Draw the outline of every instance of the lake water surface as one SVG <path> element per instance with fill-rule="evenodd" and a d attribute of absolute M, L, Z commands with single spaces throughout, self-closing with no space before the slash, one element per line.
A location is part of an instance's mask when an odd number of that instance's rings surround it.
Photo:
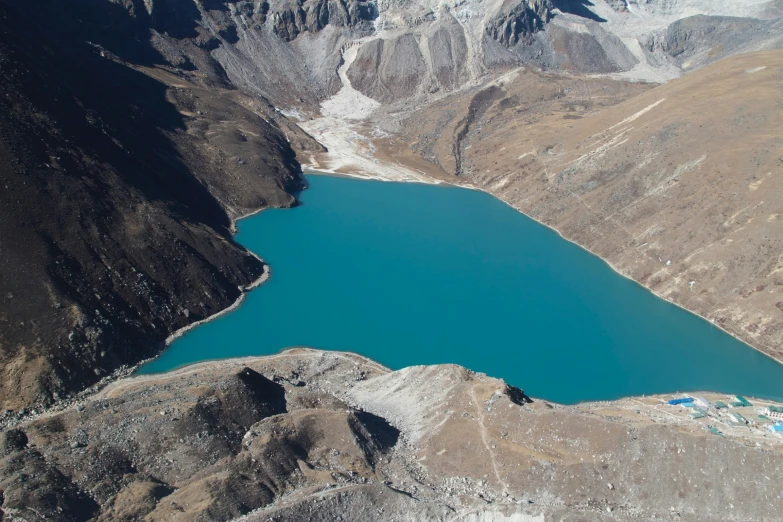
<path fill-rule="evenodd" d="M 270 210 L 240 222 L 237 240 L 272 265 L 271 279 L 250 293 L 238 310 L 197 328 L 173 343 L 161 357 L 141 368 L 141 373 L 161 372 L 202 360 L 275 353 L 291 345 L 358 352 L 394 369 L 417 364 L 454 363 L 501 378 L 525 390 L 529 395 L 563 403 L 690 390 L 711 390 L 783 400 L 783 367 L 699 318 L 660 299 L 632 281 L 622 278 L 596 257 L 485 193 L 458 188 L 309 176 L 310 188 L 301 194 L 302 206 L 292 209 Z"/>

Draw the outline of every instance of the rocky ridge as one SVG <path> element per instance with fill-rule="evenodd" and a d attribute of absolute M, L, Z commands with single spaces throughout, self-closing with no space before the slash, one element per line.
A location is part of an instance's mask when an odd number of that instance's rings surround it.
<path fill-rule="evenodd" d="M 656 397 L 566 407 L 532 399 L 502 381 L 455 366 L 414 367 L 394 372 L 355 354 L 297 349 L 274 356 L 199 364 L 167 374 L 120 380 L 66 411 L 44 415 L 5 432 L 0 461 L 4 515 L 21 520 L 233 520 L 363 520 L 390 519 L 467 520 L 756 520 L 773 518 L 783 505 L 777 485 L 782 477 L 783 443 L 759 428 L 723 426 L 723 436 L 710 435 L 705 422 L 691 419 L 685 408 L 669 406 Z"/>
<path fill-rule="evenodd" d="M 536 0 L 531 4 L 520 3 L 511 7 L 508 13 L 499 15 L 488 24 L 486 31 L 490 37 L 508 48 L 518 44 L 521 38 L 529 37 L 534 33 L 543 29 L 551 14 L 551 4 L 546 0 Z"/>

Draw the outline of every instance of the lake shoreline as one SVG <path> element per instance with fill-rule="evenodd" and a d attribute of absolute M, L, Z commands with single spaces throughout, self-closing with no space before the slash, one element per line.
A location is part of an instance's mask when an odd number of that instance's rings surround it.
<path fill-rule="evenodd" d="M 439 186 L 448 186 L 478 191 L 486 194 L 501 202 L 510 208 L 555 233 L 562 239 L 576 246 L 602 261 L 616 273 L 647 291 L 659 299 L 693 315 L 706 322 L 710 325 L 735 339 L 751 349 L 762 354 L 770 359 L 783 366 L 783 358 L 778 358 L 749 343 L 705 316 L 678 303 L 664 297 L 649 287 L 620 271 L 610 262 L 583 245 L 566 237 L 557 229 L 527 214 L 488 190 L 470 183 L 456 181 L 452 182 L 438 179 L 430 183 L 412 179 L 408 180 L 402 180 L 358 174 L 336 173 L 329 171 L 307 167 L 304 175 L 330 176 L 342 178 L 405 184 L 412 183 Z"/>
<path fill-rule="evenodd" d="M 440 192 L 433 193 L 422 189 L 405 189 L 401 187 L 409 182 L 405 181 L 397 183 L 400 188 L 392 190 L 387 190 L 377 183 L 374 188 L 366 187 L 362 184 L 354 185 L 346 180 L 357 179 L 357 176 L 333 176 L 332 173 L 312 172 L 308 168 L 307 175 L 309 179 L 307 186 L 316 190 L 311 197 L 303 191 L 299 212 L 290 215 L 286 212 L 275 212 L 273 217 L 264 218 L 259 221 L 254 221 L 242 229 L 242 233 L 248 236 L 240 236 L 240 244 L 250 251 L 264 251 L 269 257 L 271 263 L 282 264 L 278 276 L 283 278 L 271 293 L 265 294 L 258 299 L 252 300 L 253 305 L 249 311 L 245 311 L 217 327 L 209 327 L 202 333 L 197 334 L 194 338 L 189 338 L 183 345 L 175 344 L 174 353 L 169 353 L 164 361 L 150 365 L 148 370 L 142 370 L 142 374 L 148 372 L 164 372 L 170 369 L 178 368 L 193 361 L 201 360 L 206 361 L 221 357 L 239 357 L 276 353 L 291 346 L 310 346 L 320 349 L 361 352 L 385 365 L 396 369 L 413 365 L 426 365 L 452 362 L 473 370 L 493 375 L 499 375 L 515 385 L 527 386 L 533 394 L 557 402 L 572 404 L 595 400 L 612 400 L 644 394 L 667 393 L 677 389 L 699 389 L 716 390 L 721 393 L 732 392 L 742 393 L 746 395 L 757 395 L 775 400 L 782 397 L 775 386 L 770 385 L 764 376 L 774 375 L 776 370 L 770 368 L 767 363 L 763 363 L 757 358 L 742 355 L 746 350 L 748 345 L 720 328 L 714 329 L 714 324 L 678 305 L 674 307 L 680 312 L 667 311 L 663 304 L 677 304 L 661 298 L 639 283 L 628 277 L 623 276 L 622 281 L 633 281 L 635 285 L 620 284 L 619 280 L 615 283 L 610 283 L 613 276 L 608 274 L 619 274 L 608 262 L 580 245 L 569 240 L 564 243 L 560 242 L 563 237 L 559 232 L 551 227 L 538 228 L 539 232 L 535 232 L 535 241 L 543 241 L 540 247 L 534 247 L 530 249 L 525 246 L 527 234 L 534 232 L 540 223 L 503 201 L 504 205 L 498 207 L 495 201 L 502 201 L 487 191 L 468 184 L 438 184 L 444 186 L 453 186 L 457 188 L 466 188 L 473 189 L 465 192 L 456 191 L 449 195 L 439 196 Z M 561 291 L 566 290 L 564 297 L 568 300 L 573 292 L 583 292 L 589 287 L 591 292 L 596 290 L 595 283 L 589 283 L 584 284 L 579 282 L 580 277 L 577 273 L 572 277 L 565 275 L 569 272 L 573 273 L 570 265 L 577 263 L 581 266 L 589 266 L 589 273 L 595 274 L 600 288 L 607 284 L 612 285 L 606 288 L 614 288 L 620 301 L 616 303 L 626 303 L 620 306 L 629 311 L 634 309 L 633 301 L 639 297 L 638 289 L 643 288 L 648 291 L 643 294 L 653 294 L 654 299 L 662 305 L 657 305 L 648 298 L 639 302 L 643 309 L 652 306 L 651 313 L 654 309 L 656 314 L 663 314 L 660 318 L 660 324 L 664 329 L 660 335 L 654 334 L 650 338 L 646 333 L 644 338 L 653 339 L 656 346 L 665 346 L 671 344 L 673 350 L 675 346 L 680 353 L 690 352 L 689 346 L 696 347 L 699 343 L 704 347 L 694 351 L 687 358 L 688 362 L 684 367 L 671 371 L 660 368 L 664 371 L 657 377 L 658 372 L 650 369 L 660 366 L 661 362 L 655 362 L 650 359 L 650 354 L 656 353 L 655 349 L 651 351 L 646 345 L 637 347 L 635 342 L 630 336 L 636 326 L 624 327 L 625 326 L 611 327 L 610 331 L 615 333 L 607 333 L 604 341 L 597 341 L 592 337 L 587 338 L 584 343 L 576 343 L 583 347 L 576 350 L 580 353 L 577 360 L 581 360 L 585 357 L 592 358 L 594 352 L 597 361 L 604 360 L 611 346 L 621 347 L 621 353 L 614 362 L 610 361 L 608 366 L 597 373 L 591 371 L 592 379 L 602 379 L 597 375 L 604 375 L 603 380 L 608 377 L 607 370 L 618 376 L 627 375 L 623 378 L 629 383 L 620 386 L 618 390 L 613 391 L 614 384 L 600 384 L 596 380 L 597 387 L 588 386 L 586 390 L 580 391 L 574 391 L 564 381 L 562 385 L 556 380 L 542 386 L 538 378 L 531 379 L 530 370 L 524 370 L 525 364 L 521 366 L 520 353 L 527 353 L 516 350 L 509 363 L 509 370 L 505 371 L 498 365 L 498 361 L 504 356 L 505 351 L 498 351 L 489 358 L 471 361 L 473 357 L 468 355 L 471 346 L 479 346 L 473 338 L 476 327 L 470 327 L 468 335 L 455 340 L 453 334 L 446 333 L 458 331 L 451 327 L 443 326 L 435 330 L 429 330 L 423 325 L 418 325 L 418 321 L 409 324 L 409 321 L 404 321 L 405 325 L 403 329 L 395 328 L 404 338 L 414 334 L 419 339 L 412 346 L 421 346 L 422 339 L 429 338 L 434 334 L 441 340 L 435 343 L 428 341 L 422 347 L 424 351 L 412 351 L 408 348 L 394 355 L 387 353 L 390 347 L 389 343 L 393 342 L 398 347 L 400 342 L 407 343 L 401 339 L 393 341 L 389 338 L 384 339 L 377 329 L 379 325 L 381 329 L 385 328 L 381 319 L 377 322 L 373 319 L 370 324 L 376 324 L 368 329 L 363 327 L 351 335 L 342 322 L 337 323 L 330 321 L 331 326 L 326 326 L 315 321 L 316 326 L 302 330 L 300 326 L 290 323 L 287 317 L 276 312 L 274 308 L 288 309 L 292 306 L 298 306 L 284 294 L 299 295 L 295 300 L 300 300 L 307 295 L 305 302 L 307 308 L 321 309 L 325 306 L 334 310 L 342 310 L 334 320 L 340 321 L 339 316 L 345 317 L 345 313 L 363 325 L 363 315 L 354 316 L 353 305 L 339 301 L 330 300 L 328 304 L 322 301 L 323 295 L 319 281 L 329 284 L 323 277 L 318 275 L 318 270 L 313 267 L 308 259 L 316 259 L 312 256 L 325 256 L 343 267 L 328 278 L 342 281 L 351 280 L 351 274 L 361 276 L 364 272 L 364 267 L 368 261 L 374 268 L 370 271 L 384 270 L 385 263 L 390 262 L 388 257 L 364 260 L 355 268 L 353 262 L 349 260 L 353 255 L 342 246 L 347 238 L 357 239 L 362 243 L 364 236 L 364 228 L 356 229 L 352 228 L 356 223 L 371 220 L 361 226 L 370 226 L 372 230 L 383 234 L 386 229 L 385 223 L 393 223 L 392 228 L 396 230 L 395 234 L 402 233 L 404 237 L 414 238 L 420 236 L 415 230 L 420 228 L 417 223 L 431 223 L 430 217 L 435 215 L 443 217 L 433 221 L 435 229 L 422 232 L 429 237 L 436 237 L 431 235 L 436 230 L 440 231 L 455 230 L 452 226 L 458 226 L 460 230 L 465 230 L 472 237 L 477 233 L 482 236 L 483 225 L 482 216 L 495 216 L 491 219 L 500 219 L 499 223 L 509 223 L 498 230 L 494 238 L 488 238 L 488 243 L 481 240 L 477 243 L 473 240 L 462 236 L 462 231 L 456 234 L 460 237 L 455 237 L 450 233 L 446 232 L 447 236 L 452 238 L 443 246 L 465 244 L 476 245 L 468 248 L 474 252 L 465 260 L 477 268 L 486 264 L 482 259 L 487 259 L 490 265 L 494 264 L 493 260 L 499 260 L 505 266 L 526 266 L 527 262 L 524 257 L 518 258 L 524 251 L 537 252 L 531 260 L 537 258 L 541 260 L 552 254 L 565 261 L 555 264 L 557 272 L 562 273 L 565 277 L 556 276 L 555 285 Z M 716 365 L 729 368 L 723 360 L 719 359 L 708 367 L 701 368 L 702 365 L 694 362 L 695 357 L 709 356 L 709 347 L 715 346 L 714 354 L 724 354 L 728 357 L 727 361 L 735 361 L 740 364 L 737 368 L 744 368 L 737 378 L 732 377 L 725 380 L 715 374 Z M 502 327 L 489 342 L 501 342 L 504 338 L 516 344 L 520 343 L 532 346 L 545 346 L 546 342 L 540 330 L 528 340 L 515 334 L 509 337 L 508 327 Z M 494 311 L 489 313 L 494 317 L 509 317 L 509 314 L 523 313 L 531 306 L 536 307 L 535 300 L 525 299 L 517 304 L 499 302 L 495 310 L 500 312 L 500 316 L 496 316 Z M 655 330 L 658 319 L 645 319 L 646 313 L 628 312 L 632 315 L 622 314 L 631 320 L 633 325 L 638 321 L 643 332 L 651 332 Z M 479 285 L 479 287 L 504 289 L 505 285 L 496 279 L 505 277 L 501 271 L 496 277 L 484 280 L 482 275 L 476 281 L 474 277 L 467 277 L 465 282 L 472 286 Z M 305 230 L 309 230 L 314 238 L 322 238 L 314 243 L 310 241 L 305 242 L 309 246 L 285 246 L 290 244 L 285 238 L 292 234 L 301 235 Z M 612 301 L 602 298 L 593 305 L 587 305 L 588 301 L 584 301 L 587 311 L 595 306 L 594 310 L 608 320 L 612 315 Z M 223 316 L 228 313 L 239 309 L 244 300 L 240 300 L 218 315 L 213 316 L 202 322 L 178 333 L 178 337 L 198 326 Z M 552 313 L 542 312 L 533 315 L 539 319 L 528 319 L 536 322 L 531 324 L 549 324 L 552 320 L 557 321 Z M 578 246 L 581 251 L 588 254 L 593 261 L 584 265 L 586 260 L 577 255 L 575 250 L 568 254 L 566 244 Z M 402 217 L 397 209 L 397 200 L 410 202 L 409 210 L 402 213 L 407 217 L 401 222 L 395 216 Z M 599 323 L 594 323 L 594 327 L 584 323 L 584 315 L 575 315 L 576 324 L 581 324 L 580 329 L 586 327 L 585 332 L 593 332 Z M 518 242 L 512 242 L 510 247 L 500 247 L 506 250 L 496 252 L 494 245 L 509 245 L 508 241 L 503 241 L 502 236 L 508 237 L 508 233 L 519 238 Z M 431 289 L 427 290 L 430 299 L 445 299 L 449 302 L 454 302 L 439 290 Z M 627 370 L 635 357 L 634 353 L 645 354 L 638 360 L 647 362 L 632 371 Z M 388 297 L 381 297 L 376 294 L 366 295 L 360 293 L 356 295 L 356 299 L 363 300 L 372 299 L 374 295 L 385 302 L 396 302 L 397 296 L 392 297 L 393 301 L 385 301 Z M 401 273 L 395 277 L 401 277 L 400 282 L 415 280 L 418 271 Z M 570 334 L 554 336 L 556 345 L 566 347 L 562 343 L 572 341 L 566 340 Z M 437 256 L 428 262 L 430 267 L 447 266 L 442 264 L 445 261 Z M 678 330 L 669 330 L 665 325 L 672 321 L 671 326 L 677 328 L 683 328 L 681 337 L 672 337 Z M 573 368 L 569 367 L 565 373 L 561 373 L 560 379 L 569 379 L 564 375 L 570 375 L 571 381 L 575 377 Z M 262 328 L 252 317 L 263 317 L 270 324 Z M 752 376 L 757 366 L 761 380 L 758 385 L 754 384 Z M 470 196 L 470 192 L 477 193 L 484 192 L 490 197 L 485 199 Z M 408 239 L 405 243 L 392 247 L 392 251 L 401 248 L 404 253 L 408 247 Z M 513 292 L 519 292 L 519 278 L 514 276 L 511 283 L 516 290 Z M 213 347 L 218 346 L 222 342 L 225 347 L 216 355 L 211 353 Z M 485 314 L 476 318 L 478 325 L 485 324 L 488 319 Z M 520 219 L 528 219 L 528 225 L 523 225 L 512 216 L 521 215 Z M 635 381 L 629 377 L 640 373 L 641 381 L 637 384 L 631 384 Z M 684 319 L 680 314 L 684 311 L 691 317 L 699 317 L 694 324 L 694 319 Z M 403 259 L 416 259 L 419 255 L 410 253 L 404 255 Z M 408 310 L 401 302 L 394 305 L 396 310 Z M 551 298 L 545 298 L 542 304 L 547 307 L 551 306 Z M 385 315 L 392 311 L 385 311 L 382 305 L 376 312 Z M 289 223 L 297 223 L 290 233 L 286 232 Z M 312 321 L 305 316 L 298 319 L 299 324 L 303 319 L 307 325 Z M 534 360 L 540 360 L 538 364 L 542 364 L 547 357 L 536 356 Z M 462 255 L 450 251 L 446 254 L 449 259 L 454 259 L 453 255 Z M 453 217 L 448 208 L 464 209 L 456 212 Z M 513 213 L 503 212 L 498 208 L 512 208 Z M 429 267 L 421 275 L 429 280 Z M 551 239 L 544 239 L 551 232 L 555 232 L 557 236 L 550 236 Z M 330 178 L 335 181 L 319 181 L 319 178 Z M 667 349 L 662 354 L 674 355 L 672 351 Z M 332 239 L 332 230 L 340 232 Z M 462 221 L 452 222 L 453 219 L 466 219 L 469 221 Z M 296 252 L 296 258 L 291 258 L 289 253 Z M 307 287 L 312 289 L 312 295 L 307 294 Z M 396 235 L 387 240 L 381 240 L 381 243 L 387 243 Z M 341 252 L 348 255 L 348 259 L 343 259 Z M 409 294 L 411 289 L 403 290 L 403 294 Z M 552 247 L 558 243 L 562 243 L 563 247 Z M 755 348 L 753 353 L 760 353 L 767 355 Z M 774 361 L 775 367 L 780 367 L 779 361 Z M 240 325 L 247 323 L 249 329 L 245 332 L 246 327 Z M 600 266 L 612 268 L 612 270 L 601 269 Z M 309 277 L 301 278 L 305 273 L 310 273 Z M 559 348 L 550 353 L 563 352 Z M 358 279 L 365 280 L 369 273 Z M 507 257 L 509 252 L 514 252 L 511 258 Z M 543 261 L 544 266 L 550 266 L 547 261 Z M 418 312 L 413 312 L 419 317 L 424 317 Z M 297 274 L 292 281 L 291 273 Z M 543 266 L 539 264 L 533 264 L 530 268 L 537 266 Z M 415 331 L 420 331 L 423 337 L 419 336 Z M 413 248 L 424 247 L 423 243 Z M 508 319 L 503 319 L 504 324 L 508 324 Z M 311 227 L 322 221 L 322 225 Z M 631 287 L 637 289 L 627 293 Z M 523 294 L 529 294 L 526 290 L 522 289 Z M 309 223 L 316 216 L 317 221 Z M 397 260 L 393 260 L 392 264 L 397 265 Z M 461 228 L 471 222 L 466 229 Z M 439 306 L 432 302 L 429 306 Z M 214 332 L 222 332 L 216 337 Z M 720 336 L 724 336 L 725 341 L 720 340 Z M 352 210 L 358 204 L 360 208 Z M 396 267 L 391 273 L 397 273 Z M 299 330 L 303 331 L 301 334 L 295 333 Z M 475 219 L 471 216 L 477 212 Z M 262 283 L 265 278 L 255 284 Z M 392 285 L 397 288 L 403 288 L 396 285 Z M 591 275 L 586 279 L 593 279 Z M 299 288 L 303 284 L 306 288 Z M 539 323 L 543 319 L 546 323 Z M 594 345 L 596 349 L 588 347 Z M 365 176 L 358 179 L 367 179 Z M 411 313 L 409 309 L 405 314 Z M 418 216 L 423 211 L 424 215 Z M 456 350 L 450 355 L 451 350 Z M 266 251 L 264 245 L 268 245 Z M 567 269 L 568 272 L 560 272 Z M 550 283 L 544 283 L 547 287 Z M 357 290 L 361 293 L 365 290 Z M 555 300 L 561 299 L 555 296 Z M 520 305 L 524 308 L 516 308 Z M 395 339 L 399 338 L 395 333 Z M 768 356 L 763 360 L 769 360 Z M 668 362 L 665 366 L 671 366 Z M 603 261 L 598 264 L 597 260 Z M 359 289 L 364 287 L 360 284 Z M 617 367 L 618 363 L 623 366 Z M 456 223 L 450 226 L 449 223 Z M 297 258 L 303 261 L 296 261 Z M 709 335 L 710 331 L 715 332 Z M 342 182 L 338 181 L 342 177 Z M 486 214 L 487 210 L 491 214 Z M 323 229 L 324 225 L 328 229 Z M 518 245 L 513 247 L 513 243 Z M 394 254 L 395 259 L 398 254 Z M 436 269 L 436 273 L 441 269 Z M 227 327 L 229 331 L 224 331 Z M 238 334 L 230 333 L 234 331 Z M 649 378 L 643 376 L 647 374 Z M 689 373 L 693 377 L 688 377 Z M 616 379 L 612 378 L 612 383 Z M 418 352 L 421 356 L 416 355 Z M 404 295 L 401 299 L 405 299 Z M 668 331 L 672 333 L 664 333 Z M 560 391 L 561 387 L 565 387 Z"/>

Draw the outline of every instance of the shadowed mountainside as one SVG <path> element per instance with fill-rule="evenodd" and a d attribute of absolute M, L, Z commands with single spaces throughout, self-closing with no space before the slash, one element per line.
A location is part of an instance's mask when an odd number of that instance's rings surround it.
<path fill-rule="evenodd" d="M 46 403 L 83 388 L 124 365 L 132 365 L 159 352 L 163 341 L 172 331 L 227 307 L 240 296 L 240 288 L 261 276 L 264 264 L 231 240 L 232 218 L 260 207 L 293 205 L 293 192 L 302 188 L 294 153 L 281 130 L 230 97 L 212 93 L 162 70 L 152 77 L 96 43 L 113 39 L 120 43 L 114 48 L 143 64 L 162 60 L 148 42 L 134 40 L 135 26 L 112 23 L 128 15 L 116 4 L 102 2 L 102 12 L 88 11 L 104 23 L 98 24 L 81 12 L 66 14 L 52 4 L 44 15 L 33 21 L 22 5 L 0 1 L 0 264 L 0 365 L 0 405 L 16 410 L 37 401 Z M 197 117 L 196 112 L 212 112 L 212 121 Z M 160 77 L 178 85 L 172 89 Z M 232 122 L 221 127 L 215 120 Z"/>

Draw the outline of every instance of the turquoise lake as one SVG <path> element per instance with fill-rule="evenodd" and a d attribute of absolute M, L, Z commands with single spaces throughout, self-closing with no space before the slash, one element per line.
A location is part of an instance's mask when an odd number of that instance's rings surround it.
<path fill-rule="evenodd" d="M 141 368 L 140 373 L 161 372 L 199 361 L 240 356 L 272 354 L 292 345 L 358 352 L 394 369 L 417 364 L 454 363 L 501 378 L 534 396 L 563 403 L 613 399 L 625 396 L 695 390 L 709 390 L 783 400 L 783 367 L 699 318 L 654 296 L 641 286 L 616 274 L 606 263 L 485 193 L 452 187 L 380 182 L 308 175 L 310 187 L 300 195 L 302 205 L 294 209 L 270 210 L 239 222 L 238 241 L 271 264 L 272 278 L 249 294 L 239 309 L 197 328 L 172 344 L 160 357 Z"/>

